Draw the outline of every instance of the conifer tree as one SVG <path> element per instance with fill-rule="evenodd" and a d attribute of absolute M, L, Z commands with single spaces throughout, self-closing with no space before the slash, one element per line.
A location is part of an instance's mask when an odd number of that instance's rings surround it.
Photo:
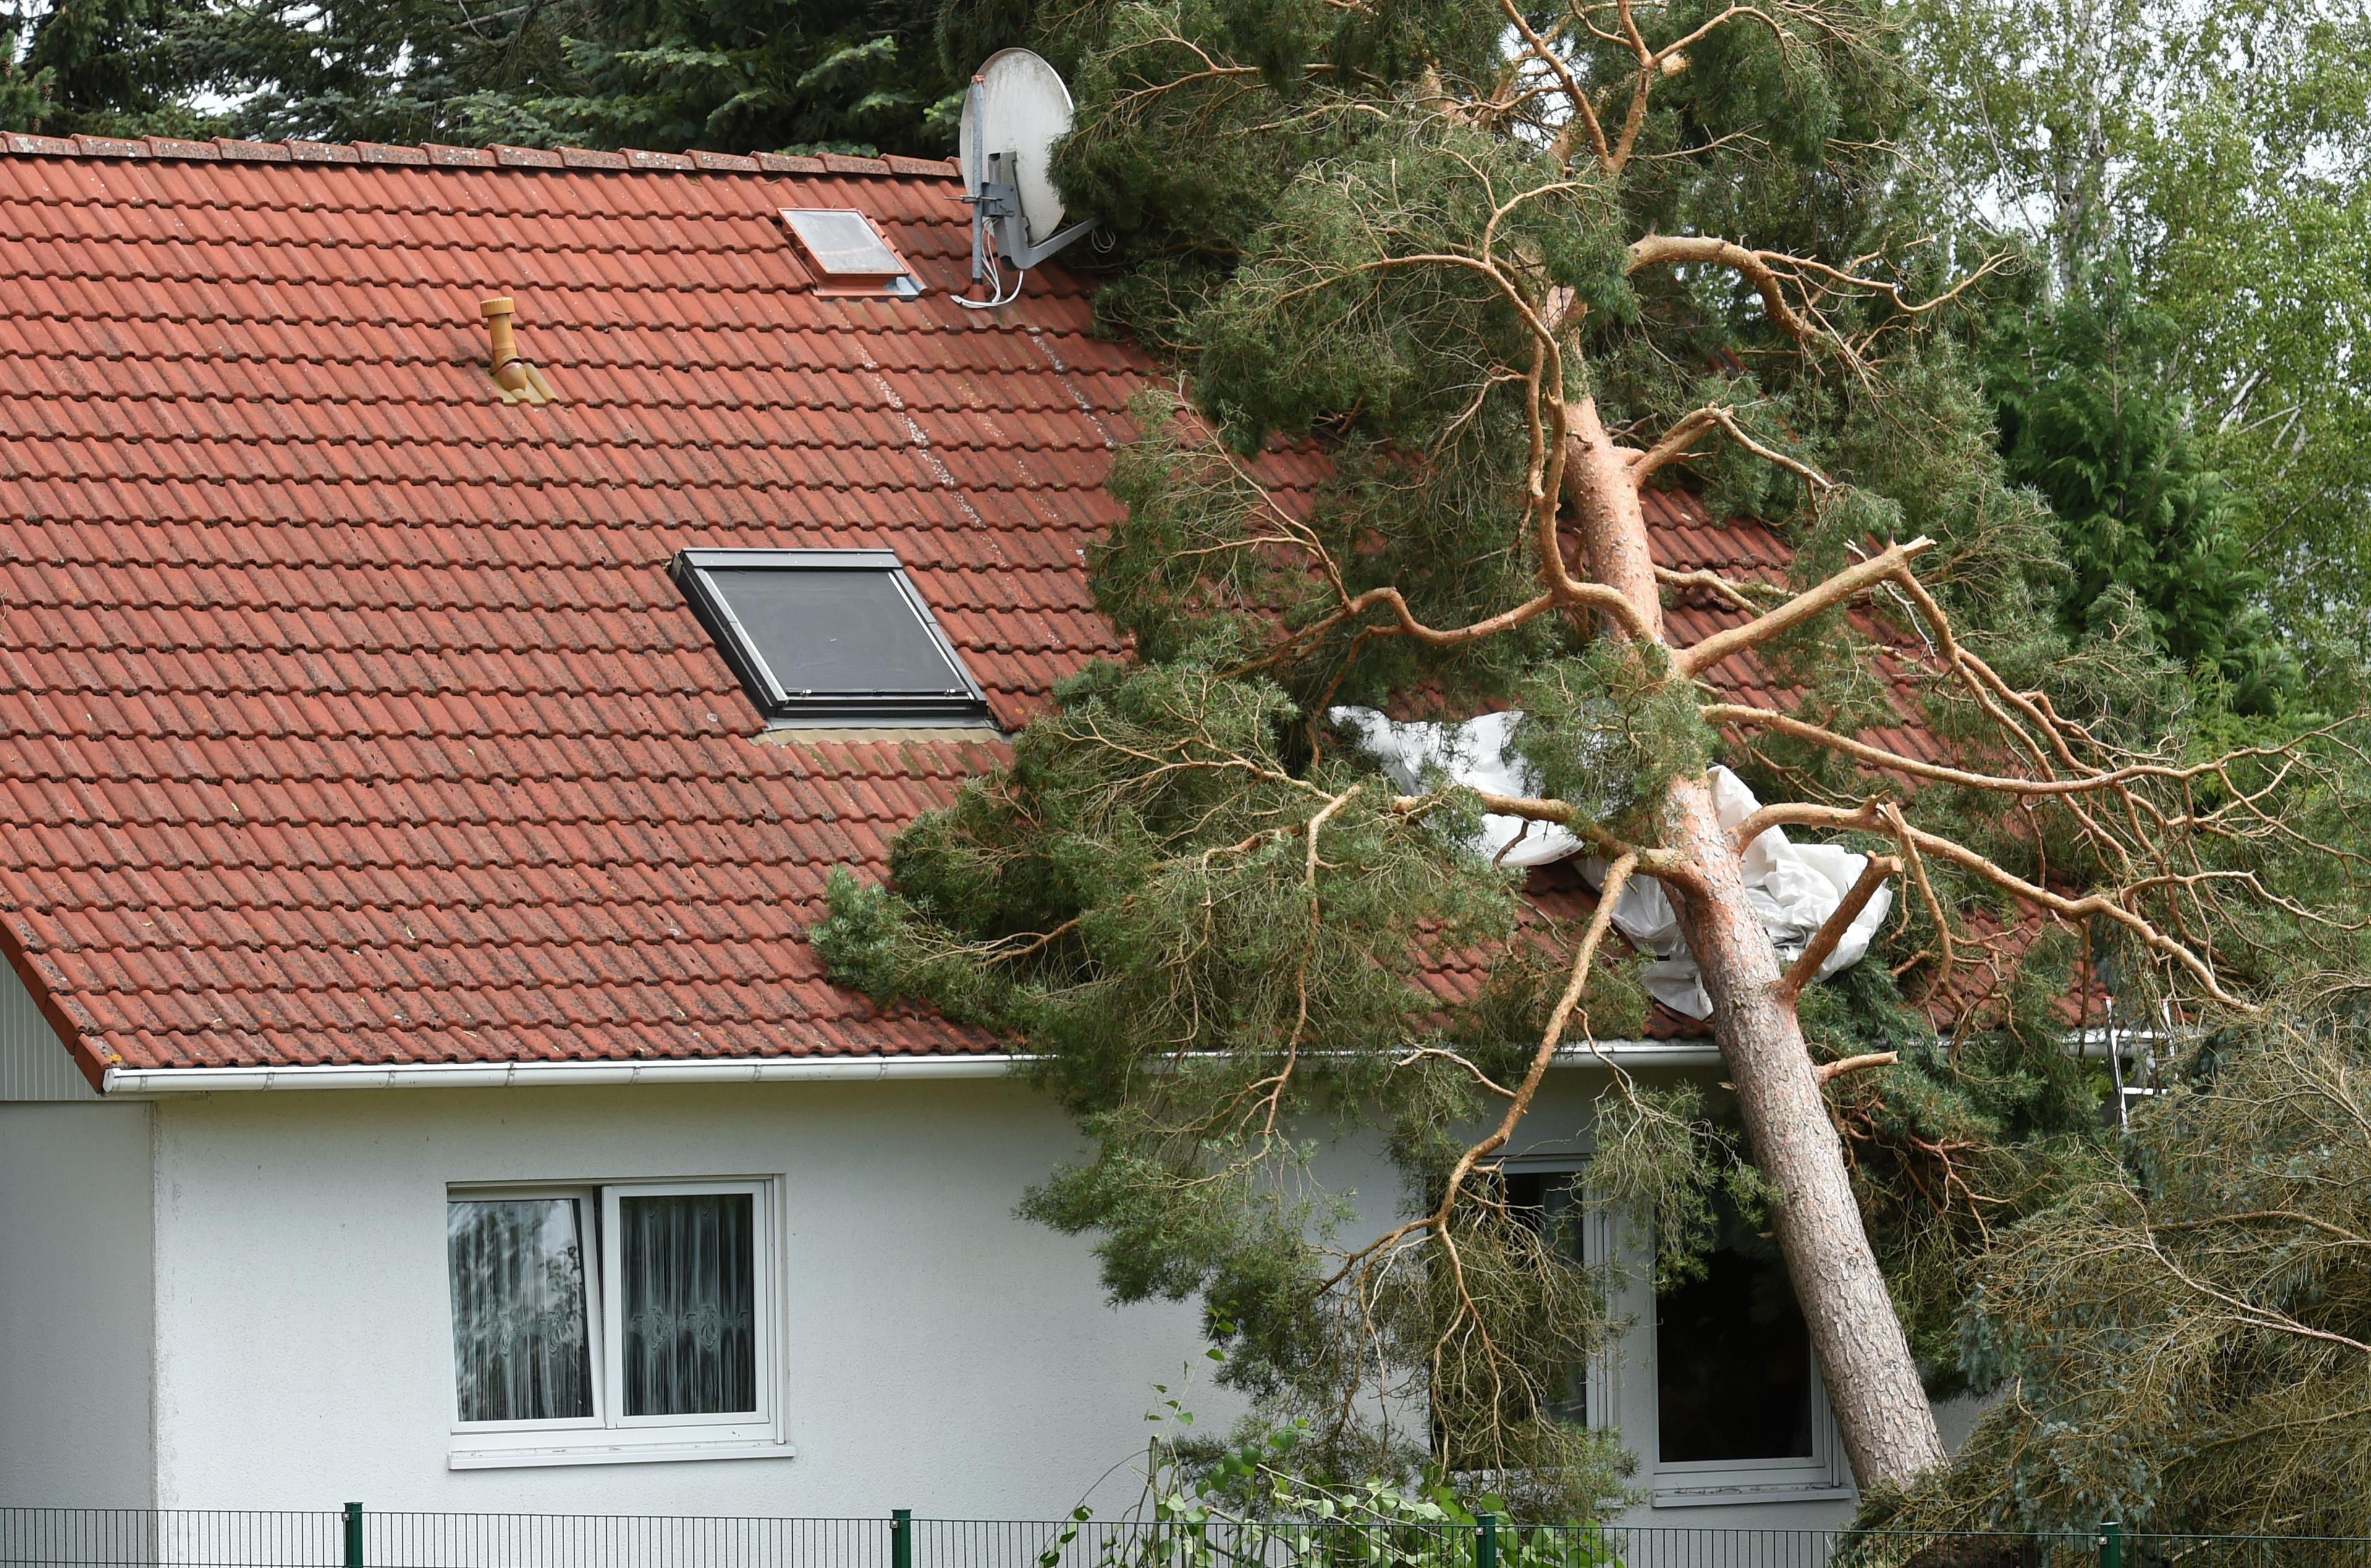
<path fill-rule="evenodd" d="M 888 888 L 837 877 L 816 944 L 839 978 L 990 1027 L 1025 1048 L 1095 1149 L 1030 1195 L 1029 1212 L 1098 1240 L 1115 1295 L 1197 1297 L 1266 1419 L 1302 1423 L 1292 1467 L 1336 1479 L 1398 1470 L 1487 1474 L 1528 1510 L 1587 1508 L 1619 1490 L 1615 1460 L 1555 1413 L 1564 1371 L 1607 1333 L 1602 1280 L 1506 1202 L 1492 1171 L 1560 1055 L 1637 1030 L 1645 1002 L 1609 926 L 1622 887 L 1652 876 L 1677 902 L 1734 1096 L 1649 1090 L 1619 1075 L 1599 1108 L 1588 1196 L 1648 1222 L 1663 1271 L 1686 1271 L 1723 1193 L 1767 1217 L 1795 1285 L 1854 1472 L 1864 1487 L 1909 1482 L 1942 1457 L 1920 1371 L 1984 1233 L 2052 1194 L 2097 1138 L 2064 1000 L 2112 949 L 2130 1005 L 2246 1009 L 2311 901 L 2352 896 L 2316 839 L 2325 737 L 2229 758 L 2198 754 L 2182 674 L 2150 651 L 2143 606 L 2115 588 L 2079 628 L 2061 622 L 2065 573 L 2040 502 L 2008 485 L 1950 316 L 1989 267 L 1903 225 L 1904 171 L 1889 150 L 1907 87 L 1876 6 L 1854 1 L 1102 0 L 1038 13 L 1030 36 L 1070 72 L 1081 106 L 1061 178 L 1116 243 L 1106 316 L 1179 360 L 1189 402 L 1147 398 L 1111 481 L 1128 516 L 1091 555 L 1098 603 L 1133 641 L 1130 661 L 1081 674 L 1015 739 L 1012 762 L 899 839 Z M 1350 703 L 1450 720 L 1511 706 L 1526 790 L 1485 794 L 1435 776 L 1404 788 L 1331 715 Z M 1846 906 L 1783 960 L 1746 894 L 1740 855 L 1772 825 L 1833 836 L 1872 853 Z M 1780 526 L 1796 548 L 1786 583 L 1658 566 L 1644 497 L 1671 485 Z M 1570 833 L 1603 867 L 1594 911 L 1561 918 L 1473 846 L 1484 813 Z M 1401 1217 L 1374 1230 L 1325 1179 L 1321 1147 L 1345 1128 L 1380 1138 L 1401 1171 Z M 1904 911 L 1885 948 L 1826 986 L 1808 981 L 1883 878 Z M 1733 832 L 1720 824 L 1706 769 L 1717 758 L 1745 773 L 1768 802 Z M 1428 980 L 1451 961 L 1487 970 L 1478 998 L 1452 1005 Z M 1293 477 L 1309 451 L 1329 465 L 1313 494 Z"/>
<path fill-rule="evenodd" d="M 1997 1396 L 1949 1469 L 1874 1513 L 1894 1529 L 2086 1530 L 2103 1517 L 2145 1531 L 2362 1537 L 2371 1483 L 2371 999 L 2359 978 L 2331 975 L 2296 988 L 2257 1020 L 2197 1034 L 2157 1096 L 2137 1113 L 2120 1159 L 2096 1160 L 2053 1205 L 2006 1231 L 1988 1254 L 1962 1324 L 1962 1358 Z M 2334 1544 L 2300 1548 L 2313 1561 L 2337 1561 L 2346 1549 Z"/>
<path fill-rule="evenodd" d="M 58 133 L 211 135 L 216 127 L 186 99 L 200 79 L 183 45 L 189 29 L 201 24 L 204 6 L 191 0 L 51 0 L 9 7 L 0 14 L 0 127 Z"/>

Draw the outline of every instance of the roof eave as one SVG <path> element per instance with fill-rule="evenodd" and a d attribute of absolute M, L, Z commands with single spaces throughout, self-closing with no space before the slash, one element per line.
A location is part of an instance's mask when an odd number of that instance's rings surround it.
<path fill-rule="evenodd" d="M 735 1084 L 758 1082 L 967 1079 L 1008 1077 L 1037 1058 L 1017 1054 L 966 1055 L 503 1063 L 445 1063 L 138 1068 L 109 1067 L 99 1088 L 110 1098 L 151 1098 L 191 1093 L 389 1089 L 505 1089 L 641 1084 Z M 1709 1041 L 1613 1041 L 1559 1050 L 1556 1066 L 1697 1067 L 1718 1065 L 1718 1048 Z"/>

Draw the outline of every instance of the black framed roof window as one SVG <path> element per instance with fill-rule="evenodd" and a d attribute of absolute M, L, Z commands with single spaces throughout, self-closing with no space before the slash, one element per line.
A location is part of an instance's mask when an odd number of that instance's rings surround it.
<path fill-rule="evenodd" d="M 848 549 L 690 549 L 677 554 L 669 571 L 761 713 L 775 723 L 857 727 L 972 726 L 990 723 L 986 699 L 891 550 Z"/>

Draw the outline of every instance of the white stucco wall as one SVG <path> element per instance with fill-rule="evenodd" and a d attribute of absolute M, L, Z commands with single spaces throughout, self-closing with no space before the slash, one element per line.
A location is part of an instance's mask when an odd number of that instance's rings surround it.
<path fill-rule="evenodd" d="M 1117 1462 L 1093 1503 L 1106 1515 L 1129 1505 L 1155 1381 L 1176 1386 L 1187 1366 L 1202 1429 L 1223 1428 L 1236 1403 L 1209 1383 L 1192 1309 L 1161 1303 L 1115 1309 L 1103 1300 L 1088 1244 L 1013 1218 L 1020 1193 L 1078 1145 L 1060 1113 L 1016 1082 L 971 1081 L 220 1094 L 156 1104 L 156 1498 L 168 1507 L 326 1507 L 354 1498 L 378 1509 L 876 1516 L 900 1505 L 927 1516 L 1060 1517 Z M 770 1175 L 780 1177 L 787 1208 L 788 1458 L 453 1470 L 445 1207 L 448 1184 Z M 1845 1516 L 1848 1499 L 1640 1508 L 1630 1523 L 1714 1528 L 1822 1528 Z M 1558 1071 L 1509 1155 L 1583 1152 L 1595 1073 Z M 1328 1188 L 1356 1187 L 1368 1219 L 1385 1218 L 1396 1200 L 1396 1177 L 1369 1139 L 1323 1158 Z M 1635 1334 L 1610 1369 L 1618 1408 L 1653 1400 L 1650 1343 Z M 1643 1287 L 1630 1309 L 1652 1319 Z"/>
<path fill-rule="evenodd" d="M 228 1094 L 158 1105 L 157 1494 L 163 1505 L 317 1508 L 358 1499 L 376 1508 L 878 1516 L 896 1505 L 940 1516 L 1059 1517 L 1107 1468 L 1140 1450 L 1154 1381 L 1171 1382 L 1198 1350 L 1196 1314 L 1187 1307 L 1105 1305 L 1087 1244 L 1012 1218 L 1012 1205 L 1077 1142 L 1059 1113 L 1018 1084 L 958 1082 Z M 462 1470 L 449 1470 L 451 1384 L 445 1222 L 447 1183 L 780 1174 L 788 1209 L 788 1420 L 795 1458 Z"/>
<path fill-rule="evenodd" d="M 151 1213 L 150 1114 L 145 1105 L 0 1102 L 0 1506 L 142 1506 L 151 1503 Z"/>

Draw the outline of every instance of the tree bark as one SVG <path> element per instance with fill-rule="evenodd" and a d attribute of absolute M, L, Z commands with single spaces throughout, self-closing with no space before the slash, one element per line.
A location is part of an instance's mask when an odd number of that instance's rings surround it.
<path fill-rule="evenodd" d="M 1940 1438 L 1901 1323 L 1870 1246 L 1837 1133 L 1829 1115 L 1773 943 L 1747 898 L 1739 850 L 1718 819 L 1706 779 L 1676 779 L 1667 803 L 1666 841 L 1698 869 L 1696 887 L 1672 888 L 1690 948 L 1716 1009 L 1712 1020 L 1756 1163 L 1779 1192 L 1775 1230 L 1856 1480 L 1865 1491 L 1879 1482 L 1905 1483 L 1945 1458 Z M 1642 505 L 1624 455 L 1606 434 L 1590 399 L 1567 409 L 1574 437 L 1566 467 L 1567 496 L 1579 521 L 1590 576 L 1628 596 L 1653 636 L 1663 637 L 1660 600 Z"/>
<path fill-rule="evenodd" d="M 1701 889 L 1681 894 L 1683 927 L 1715 1007 L 1713 1023 L 1756 1163 L 1780 1193 L 1775 1229 L 1856 1480 L 1864 1490 L 1879 1482 L 1904 1483 L 1945 1458 L 1939 1435 L 1896 1310 L 1869 1243 L 1844 1156 L 1792 1006 L 1779 999 L 1781 970 L 1771 940 L 1747 899 L 1738 854 L 1718 819 L 1706 781 L 1683 778 L 1671 788 L 1674 847 L 1689 853 L 1702 872 Z"/>

